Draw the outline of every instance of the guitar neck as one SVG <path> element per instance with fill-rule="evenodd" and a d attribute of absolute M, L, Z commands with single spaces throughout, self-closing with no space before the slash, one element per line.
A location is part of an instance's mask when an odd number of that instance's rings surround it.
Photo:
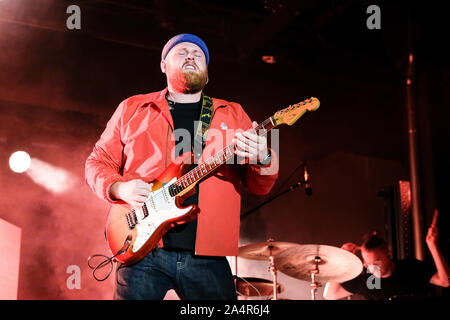
<path fill-rule="evenodd" d="M 234 143 L 229 145 L 209 158 L 205 161 L 179 178 L 176 182 L 169 187 L 169 192 L 171 196 L 176 196 L 191 186 L 203 179 L 230 159 L 234 157 L 236 145 Z M 273 117 L 270 117 L 262 122 L 254 129 L 258 135 L 266 135 L 269 131 L 277 126 L 276 122 L 274 121 Z"/>

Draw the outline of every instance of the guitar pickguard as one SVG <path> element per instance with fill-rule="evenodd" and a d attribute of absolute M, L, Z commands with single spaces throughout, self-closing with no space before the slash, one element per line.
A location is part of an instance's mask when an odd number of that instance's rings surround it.
<path fill-rule="evenodd" d="M 176 206 L 175 197 L 170 196 L 167 188 L 177 180 L 174 177 L 172 180 L 159 189 L 151 193 L 145 203 L 148 213 L 146 218 L 142 209 L 143 208 L 136 209 L 137 224 L 136 225 L 137 235 L 132 248 L 132 252 L 135 253 L 141 249 L 161 224 L 169 220 L 183 216 L 191 210 L 193 206 L 189 206 L 181 209 Z"/>

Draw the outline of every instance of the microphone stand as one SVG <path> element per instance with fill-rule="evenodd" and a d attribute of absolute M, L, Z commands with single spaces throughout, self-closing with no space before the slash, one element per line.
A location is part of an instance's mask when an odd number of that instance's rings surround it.
<path fill-rule="evenodd" d="M 269 203 L 283 195 L 289 192 L 293 191 L 299 187 L 303 184 L 307 184 L 305 180 L 301 180 L 295 184 L 273 196 L 260 204 L 252 209 L 240 215 L 241 219 L 241 220 L 245 218 L 263 206 Z M 308 195 L 312 195 L 309 192 Z"/>

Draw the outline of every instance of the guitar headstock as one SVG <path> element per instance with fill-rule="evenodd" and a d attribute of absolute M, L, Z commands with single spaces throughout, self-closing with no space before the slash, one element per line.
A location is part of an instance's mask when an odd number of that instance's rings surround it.
<path fill-rule="evenodd" d="M 318 109 L 320 105 L 320 101 L 315 97 L 311 97 L 311 98 L 290 106 L 275 113 L 273 117 L 275 121 L 276 125 L 284 124 L 291 125 L 295 123 L 306 111 L 314 111 Z"/>

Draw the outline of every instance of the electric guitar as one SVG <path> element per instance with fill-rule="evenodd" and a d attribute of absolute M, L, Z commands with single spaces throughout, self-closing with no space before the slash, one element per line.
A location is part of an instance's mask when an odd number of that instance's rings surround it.
<path fill-rule="evenodd" d="M 176 161 L 169 165 L 166 169 L 153 183 L 152 191 L 142 207 L 133 209 L 127 204 L 112 204 L 108 214 L 105 233 L 108 245 L 113 258 L 125 265 L 133 264 L 144 258 L 157 244 L 168 230 L 176 225 L 185 223 L 194 219 L 200 210 L 197 205 L 182 206 L 183 201 L 195 191 L 194 186 L 234 156 L 235 144 L 231 144 L 188 172 L 186 172 L 190 165 L 181 161 Z M 272 129 L 282 124 L 292 125 L 307 111 L 316 111 L 321 103 L 313 97 L 302 102 L 290 106 L 277 112 L 257 126 L 254 130 L 259 134 L 265 134 Z"/>

